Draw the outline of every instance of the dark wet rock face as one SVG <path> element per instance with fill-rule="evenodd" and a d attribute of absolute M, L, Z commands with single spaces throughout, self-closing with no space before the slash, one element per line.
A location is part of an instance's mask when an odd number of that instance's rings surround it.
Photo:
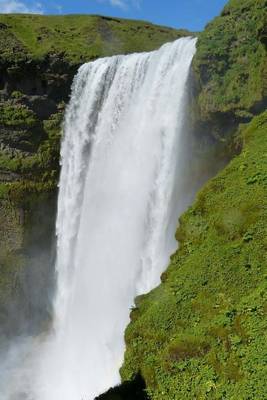
<path fill-rule="evenodd" d="M 51 300 L 55 281 L 54 271 L 55 253 L 55 235 L 54 231 L 56 212 L 57 185 L 59 172 L 59 156 L 61 125 L 65 104 L 68 100 L 72 81 L 78 67 L 65 61 L 63 54 L 50 54 L 40 61 L 30 59 L 20 62 L 0 61 L 0 232 L 1 236 L 0 251 L 0 337 L 23 334 L 25 332 L 33 334 L 48 327 L 52 308 Z M 0 24 L 0 33 L 7 28 L 4 24 Z"/>
<path fill-rule="evenodd" d="M 146 392 L 146 386 L 142 377 L 139 373 L 132 381 L 127 381 L 103 394 L 96 398 L 95 400 L 150 400 Z"/>

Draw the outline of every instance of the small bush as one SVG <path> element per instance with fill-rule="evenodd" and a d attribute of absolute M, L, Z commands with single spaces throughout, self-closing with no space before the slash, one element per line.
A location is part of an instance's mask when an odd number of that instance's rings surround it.
<path fill-rule="evenodd" d="M 172 361 L 177 361 L 177 362 L 192 358 L 203 356 L 209 352 L 210 348 L 210 344 L 203 338 L 191 335 L 187 335 L 183 334 L 178 337 L 172 342 L 168 348 L 167 353 L 167 358 Z"/>
<path fill-rule="evenodd" d="M 15 104 L 8 102 L 6 103 L 0 103 L 0 124 L 8 126 L 17 127 L 23 127 L 32 128 L 39 122 L 34 112 L 25 106 L 20 104 Z"/>

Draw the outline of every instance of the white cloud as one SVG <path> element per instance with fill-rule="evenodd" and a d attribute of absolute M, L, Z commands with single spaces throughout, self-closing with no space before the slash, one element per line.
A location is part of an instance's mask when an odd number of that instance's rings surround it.
<path fill-rule="evenodd" d="M 140 9 L 141 7 L 142 0 L 132 0 L 132 4 L 135 8 Z"/>
<path fill-rule="evenodd" d="M 142 0 L 98 0 L 96 1 L 104 3 L 109 3 L 111 6 L 118 7 L 125 10 L 131 7 L 137 8 L 140 9 Z"/>
<path fill-rule="evenodd" d="M 122 0 L 109 0 L 110 4 L 113 6 L 125 9 L 126 7 L 127 9 L 127 6 L 126 1 Z"/>
<path fill-rule="evenodd" d="M 38 2 L 36 2 L 31 6 L 27 6 L 24 2 L 17 0 L 0 0 L 0 13 L 30 13 L 43 14 L 44 10 L 42 4 Z"/>
<path fill-rule="evenodd" d="M 63 6 L 59 5 L 55 5 L 55 8 L 59 14 L 62 14 L 63 10 Z"/>

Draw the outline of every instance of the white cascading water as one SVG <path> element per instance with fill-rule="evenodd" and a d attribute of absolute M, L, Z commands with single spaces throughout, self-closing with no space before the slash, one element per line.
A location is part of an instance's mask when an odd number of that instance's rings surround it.
<path fill-rule="evenodd" d="M 160 275 L 167 265 L 170 255 L 177 245 L 174 239 L 172 217 L 177 225 L 177 204 L 172 203 L 177 170 L 176 166 L 184 109 L 185 88 L 195 47 L 195 39 L 183 38 L 173 43 L 164 45 L 159 51 L 100 59 L 82 66 L 74 82 L 71 101 L 66 114 L 65 131 L 61 154 L 62 160 L 57 225 L 58 247 L 57 259 L 58 291 L 55 307 L 55 337 L 43 365 L 47 384 L 40 400 L 71 400 L 92 399 L 120 381 L 119 370 L 123 360 L 124 346 L 124 331 L 129 321 L 129 310 L 137 294 L 146 292 L 159 283 Z"/>
<path fill-rule="evenodd" d="M 179 196 L 179 185 L 183 178 L 179 162 L 183 152 L 182 139 L 186 99 L 186 85 L 195 48 L 196 39 L 184 38 L 165 45 L 155 52 L 105 58 L 83 65 L 80 69 L 74 81 L 71 100 L 66 113 L 61 154 L 62 158 L 57 224 L 58 247 L 57 252 L 57 275 L 58 285 L 55 303 L 55 317 L 53 333 L 42 349 L 31 398 L 39 400 L 92 400 L 107 389 L 120 382 L 119 371 L 123 361 L 124 347 L 124 332 L 129 320 L 129 311 L 137 295 L 149 291 L 159 283 L 161 274 L 168 264 L 170 255 L 177 246 L 174 236 L 178 216 L 183 206 Z"/>

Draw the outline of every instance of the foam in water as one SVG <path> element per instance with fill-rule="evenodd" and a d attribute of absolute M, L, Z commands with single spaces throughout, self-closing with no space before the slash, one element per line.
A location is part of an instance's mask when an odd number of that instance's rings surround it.
<path fill-rule="evenodd" d="M 120 381 L 119 369 L 123 361 L 124 345 L 124 331 L 129 321 L 129 311 L 136 295 L 149 291 L 160 282 L 160 275 L 167 265 L 170 255 L 177 246 L 174 236 L 178 215 L 182 207 L 182 202 L 179 198 L 179 182 L 183 180 L 179 162 L 183 151 L 182 141 L 186 86 L 191 63 L 195 50 L 195 39 L 183 38 L 154 52 L 100 59 L 82 66 L 74 81 L 71 100 L 66 113 L 61 155 L 62 165 L 58 206 L 57 229 L 58 244 L 56 265 L 58 284 L 55 306 L 54 329 L 48 340 L 40 346 L 38 360 L 31 375 L 33 400 L 90 400 Z"/>

